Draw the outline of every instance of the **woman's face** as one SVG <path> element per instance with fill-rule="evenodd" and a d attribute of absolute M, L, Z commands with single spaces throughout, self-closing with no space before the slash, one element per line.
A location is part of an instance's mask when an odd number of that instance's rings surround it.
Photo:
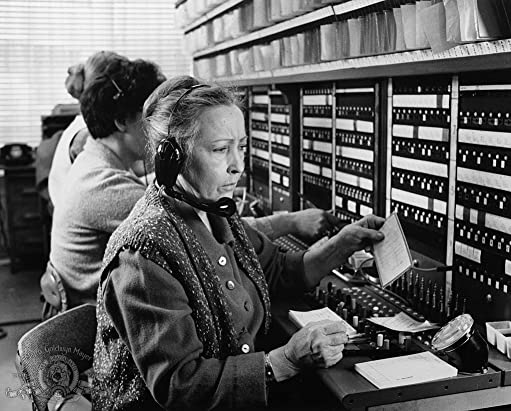
<path fill-rule="evenodd" d="M 82 65 L 78 64 L 68 68 L 68 75 L 65 81 L 65 86 L 69 94 L 74 98 L 79 99 L 81 94 L 83 90 L 83 82 L 84 82 L 83 78 L 77 78 L 84 75 L 79 73 L 82 69 Z"/>
<path fill-rule="evenodd" d="M 141 117 L 141 113 L 139 112 L 132 118 L 127 119 L 125 123 L 125 143 L 127 154 L 133 161 L 143 159 L 145 155 L 146 138 L 142 126 Z"/>
<path fill-rule="evenodd" d="M 206 110 L 200 118 L 200 136 L 196 142 L 192 152 L 188 168 L 183 173 L 184 181 L 199 200 L 215 201 L 222 197 L 232 197 L 234 190 L 244 168 L 244 159 L 247 143 L 247 137 L 245 131 L 244 117 L 240 109 L 235 106 L 217 106 Z"/>

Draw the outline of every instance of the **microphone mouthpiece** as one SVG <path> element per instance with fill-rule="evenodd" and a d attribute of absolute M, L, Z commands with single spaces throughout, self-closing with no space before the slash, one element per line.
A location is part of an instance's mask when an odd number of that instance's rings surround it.
<path fill-rule="evenodd" d="M 215 205 L 217 210 L 218 215 L 222 216 L 223 217 L 229 217 L 233 215 L 235 213 L 236 209 L 236 204 L 233 199 L 227 197 L 223 197 L 218 200 L 217 201 Z"/>

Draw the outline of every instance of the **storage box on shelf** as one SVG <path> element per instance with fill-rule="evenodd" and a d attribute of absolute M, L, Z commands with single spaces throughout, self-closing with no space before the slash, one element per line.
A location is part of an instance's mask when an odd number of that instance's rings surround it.
<path fill-rule="evenodd" d="M 301 68 L 305 73 L 331 71 L 427 61 L 439 61 L 461 57 L 474 57 L 482 54 L 509 53 L 508 44 L 494 41 L 511 37 L 511 23 L 504 17 L 511 14 L 511 5 L 494 1 L 482 2 L 458 2 L 458 6 L 452 9 L 453 2 L 441 2 L 433 4 L 429 1 L 419 1 L 396 6 L 396 2 L 377 0 L 353 0 L 310 12 L 249 33 L 254 21 L 240 21 L 238 25 L 244 29 L 247 34 L 239 36 L 225 36 L 222 42 L 202 41 L 199 48 L 192 47 L 197 76 L 232 81 L 248 78 L 257 79 L 264 78 L 270 80 L 288 75 L 285 69 L 291 69 L 291 76 L 297 70 L 299 76 Z M 201 26 L 188 34 L 203 30 Z M 210 46 L 204 48 L 206 42 Z M 248 61 L 252 64 L 243 64 Z"/>

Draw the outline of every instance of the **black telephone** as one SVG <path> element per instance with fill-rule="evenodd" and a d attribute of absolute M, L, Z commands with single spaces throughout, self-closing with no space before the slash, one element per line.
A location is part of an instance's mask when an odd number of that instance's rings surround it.
<path fill-rule="evenodd" d="M 0 163 L 7 166 L 11 166 L 28 165 L 34 161 L 33 152 L 32 148 L 26 144 L 18 143 L 13 144 L 7 144 L 0 148 Z"/>

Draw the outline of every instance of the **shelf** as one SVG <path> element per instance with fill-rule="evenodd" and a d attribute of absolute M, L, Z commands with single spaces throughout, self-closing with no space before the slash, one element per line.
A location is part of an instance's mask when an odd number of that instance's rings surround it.
<path fill-rule="evenodd" d="M 511 67 L 511 39 L 464 44 L 440 53 L 434 53 L 430 50 L 419 50 L 341 60 L 294 67 L 289 67 L 234 76 L 215 78 L 217 82 L 228 85 L 235 84 L 239 86 L 267 84 L 298 83 L 363 78 L 389 77 L 438 73 L 453 73 L 471 71 L 495 69 L 507 69 Z"/>
<path fill-rule="evenodd" d="M 230 0 L 222 2 L 222 4 L 211 10 L 207 12 L 202 16 L 193 22 L 184 27 L 184 33 L 187 33 L 202 25 L 228 10 L 232 8 L 245 1 L 246 0 Z"/>
<path fill-rule="evenodd" d="M 210 48 L 199 51 L 193 54 L 193 58 L 195 59 L 218 53 L 218 52 L 247 44 L 267 38 L 284 32 L 293 29 L 334 16 L 334 9 L 337 16 L 344 14 L 372 5 L 383 2 L 385 0 L 353 0 L 349 2 L 340 4 L 334 7 L 328 6 L 265 28 L 253 32 L 234 39 L 228 40 Z"/>

